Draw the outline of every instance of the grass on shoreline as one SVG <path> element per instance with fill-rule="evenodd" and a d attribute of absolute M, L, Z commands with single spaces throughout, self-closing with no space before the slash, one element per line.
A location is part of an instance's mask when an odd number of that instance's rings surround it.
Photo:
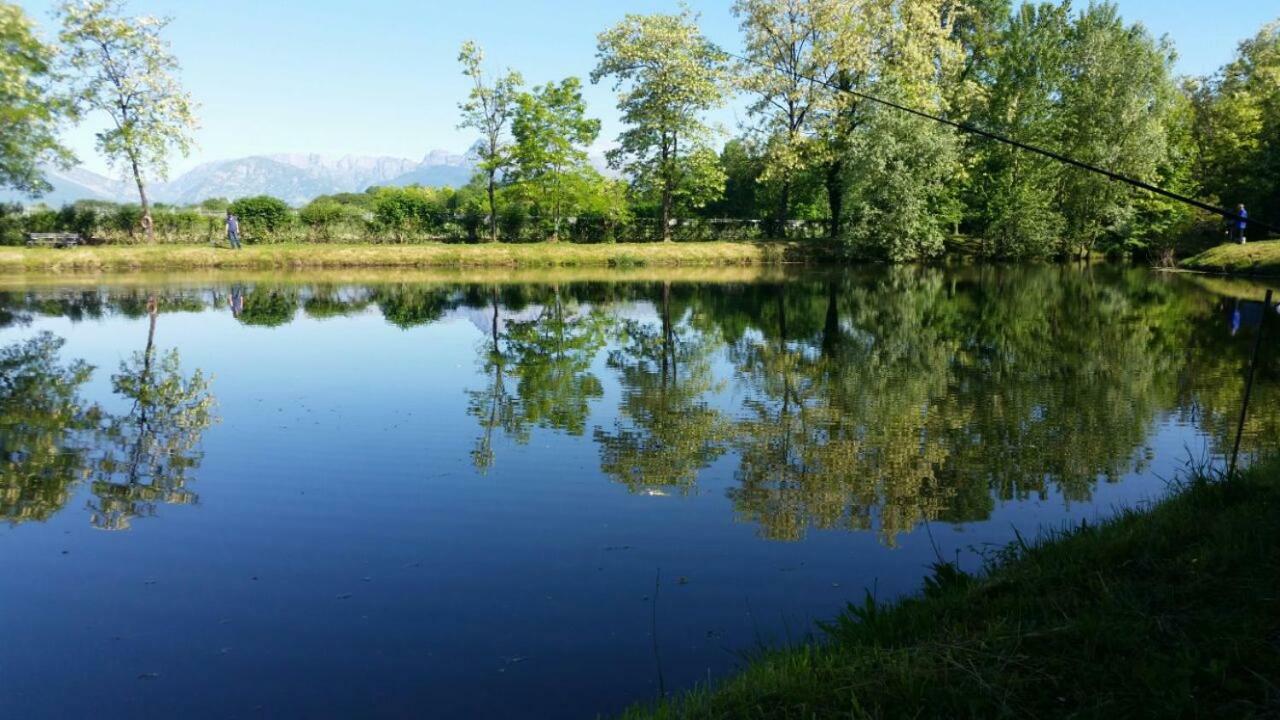
<path fill-rule="evenodd" d="M 251 246 L 237 252 L 224 247 L 177 245 L 106 246 L 64 249 L 0 247 L 0 272 L 72 272 L 231 269 L 472 267 L 607 267 L 759 265 L 804 262 L 814 257 L 814 246 L 797 243 L 704 242 L 694 243 L 597 244 L 589 245 L 558 243 L 464 245 L 437 243 L 410 245 L 378 245 L 280 244 Z"/>
<path fill-rule="evenodd" d="M 1185 260 L 1180 264 L 1183 269 L 1220 273 L 1250 275 L 1280 276 L 1280 239 L 1271 241 L 1251 242 L 1243 245 L 1235 244 L 1226 244 L 1217 246 Z"/>
<path fill-rule="evenodd" d="M 658 706 L 632 708 L 626 718 L 678 718 L 1092 717 L 1276 717 L 1280 704 L 1280 462 L 1259 465 L 1230 483 L 1198 479 L 1149 509 L 1125 511 L 1109 522 L 1081 527 L 1008 549 L 979 578 L 939 565 L 920 596 L 889 605 L 859 604 L 825 627 L 826 641 L 763 654 L 738 675 L 710 689 L 703 688 Z"/>

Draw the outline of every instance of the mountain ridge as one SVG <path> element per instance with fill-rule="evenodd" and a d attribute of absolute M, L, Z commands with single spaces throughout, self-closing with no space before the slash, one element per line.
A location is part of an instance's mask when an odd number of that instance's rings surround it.
<path fill-rule="evenodd" d="M 184 205 L 195 204 L 210 198 L 235 199 L 263 194 L 277 197 L 293 205 L 303 205 L 318 196 L 346 192 L 362 192 L 372 185 L 401 186 L 413 184 L 459 187 L 470 181 L 475 165 L 474 153 L 459 154 L 436 148 L 428 152 L 419 161 L 391 156 L 329 155 L 317 153 L 287 153 L 255 155 L 203 163 L 166 182 L 154 183 L 148 193 L 155 202 Z M 32 199 L 8 190 L 0 190 L 0 201 L 32 205 L 40 203 L 54 207 L 79 200 L 138 201 L 131 183 L 110 178 L 81 167 L 68 169 L 44 168 L 53 190 L 40 198 Z"/>

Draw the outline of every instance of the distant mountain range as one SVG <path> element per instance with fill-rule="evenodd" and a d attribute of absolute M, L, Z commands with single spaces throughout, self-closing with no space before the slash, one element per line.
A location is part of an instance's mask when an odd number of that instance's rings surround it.
<path fill-rule="evenodd" d="M 194 204 L 209 198 L 233 199 L 264 194 L 274 196 L 294 205 L 303 205 L 318 196 L 343 192 L 362 192 L 370 186 L 402 186 L 413 185 L 458 187 L 468 183 L 476 165 L 474 154 L 459 155 L 435 149 L 420 161 L 391 157 L 344 156 L 337 158 L 314 154 L 261 155 L 203 164 L 169 181 L 152 185 L 149 194 L 153 201 L 174 204 Z M 136 202 L 137 196 L 132 183 L 106 177 L 82 168 L 65 171 L 49 168 L 46 175 L 54 190 L 35 201 L 6 190 L 0 190 L 0 201 L 29 204 L 41 202 L 54 207 L 84 199 Z"/>

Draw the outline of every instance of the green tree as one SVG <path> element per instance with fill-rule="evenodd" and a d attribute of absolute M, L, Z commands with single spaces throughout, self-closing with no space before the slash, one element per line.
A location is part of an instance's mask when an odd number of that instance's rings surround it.
<path fill-rule="evenodd" d="M 0 124 L 3 128 L 3 139 L 0 143 L 0 187 L 6 186 L 27 194 L 37 196 L 51 189 L 40 168 L 42 164 L 51 163 L 66 166 L 73 160 L 71 153 L 58 142 L 57 135 L 70 109 L 65 100 L 55 92 L 54 49 L 42 43 L 35 33 L 31 22 L 19 6 L 0 1 L 0 46 L 5 50 L 0 56 Z"/>
<path fill-rule="evenodd" d="M 1197 175 L 1206 194 L 1227 205 L 1246 204 L 1252 216 L 1274 225 L 1280 224 L 1280 20 L 1268 24 L 1254 37 L 1241 43 L 1233 60 L 1212 77 L 1196 80 L 1191 92 L 1194 104 L 1194 136 L 1199 158 Z"/>
<path fill-rule="evenodd" d="M 735 0 L 732 13 L 739 19 L 744 41 L 745 62 L 739 67 L 739 83 L 755 97 L 748 110 L 757 123 L 757 131 L 766 137 L 763 169 L 759 179 L 778 185 L 774 217 L 775 224 L 784 230 L 786 221 L 793 218 L 794 180 L 807 170 L 812 161 L 813 143 L 820 114 L 819 108 L 828 91 L 821 83 L 832 76 L 831 58 L 826 51 L 831 45 L 830 37 L 841 23 L 841 15 L 851 9 L 837 0 Z"/>
<path fill-rule="evenodd" d="M 1057 149 L 1065 155 L 1139 179 L 1154 181 L 1168 150 L 1167 117 L 1173 111 L 1178 90 L 1172 80 L 1173 50 L 1167 41 L 1157 41 L 1140 25 L 1126 26 L 1113 3 L 1091 5 L 1075 18 L 1067 42 L 1066 80 L 1060 90 L 1062 128 Z M 1056 189 L 1065 222 L 1067 251 L 1083 255 L 1105 238 L 1120 238 L 1135 219 L 1136 207 L 1133 189 L 1102 176 L 1073 168 L 1063 171 Z"/>
<path fill-rule="evenodd" d="M 551 240 L 559 240 L 562 218 L 582 184 L 573 182 L 585 173 L 593 174 L 585 148 L 594 142 L 599 133 L 600 121 L 586 117 L 586 107 L 581 92 L 581 83 L 576 77 L 569 77 L 558 84 L 553 82 L 519 95 L 511 131 L 514 137 L 512 182 L 529 186 L 535 191 L 535 204 L 548 210 L 552 218 Z"/>
<path fill-rule="evenodd" d="M 62 25 L 60 39 L 67 49 L 66 63 L 73 76 L 73 97 L 91 111 L 102 111 L 110 120 L 110 126 L 97 134 L 97 148 L 110 163 L 127 168 L 136 185 L 142 210 L 142 222 L 149 241 L 154 238 L 151 208 L 145 187 L 150 177 L 164 179 L 167 175 L 167 157 L 172 150 L 187 155 L 196 123 L 192 101 L 176 78 L 180 65 L 160 35 L 170 20 L 148 16 L 129 17 L 123 16 L 124 0 L 67 0 L 58 7 Z"/>
<path fill-rule="evenodd" d="M 608 152 L 610 166 L 628 173 L 638 194 L 659 199 L 663 241 L 671 240 L 671 224 L 677 204 L 698 208 L 722 194 L 724 178 L 714 151 L 708 145 L 712 133 L 701 116 L 722 103 L 726 90 L 725 56 L 699 32 L 694 15 L 686 9 L 679 14 L 629 15 L 598 37 L 597 64 L 590 77 L 594 83 L 611 76 L 623 122 L 628 126 L 618 138 L 618 146 Z"/>
<path fill-rule="evenodd" d="M 473 85 L 467 100 L 459 104 L 463 117 L 461 127 L 474 129 L 482 133 L 482 142 L 478 147 L 480 158 L 479 169 L 487 180 L 489 242 L 496 242 L 498 238 L 498 224 L 497 182 L 501 173 L 511 165 L 512 160 L 507 136 L 507 127 L 516 112 L 517 101 L 523 81 L 519 73 L 508 69 L 506 73 L 489 83 L 483 69 L 484 54 L 480 46 L 471 40 L 462 45 L 458 58 L 463 67 L 463 74 L 472 80 Z"/>
<path fill-rule="evenodd" d="M 1059 93 L 1065 78 L 1069 9 L 1067 5 L 1025 4 L 1000 29 L 997 42 L 977 59 L 986 92 L 984 101 L 974 115 L 980 126 L 1033 145 L 1056 147 L 1060 128 Z M 975 169 L 969 201 L 985 255 L 1009 258 L 1043 257 L 1057 252 L 1065 221 L 1057 206 L 1056 184 L 1062 167 L 1054 161 L 999 143 L 977 140 Z"/>

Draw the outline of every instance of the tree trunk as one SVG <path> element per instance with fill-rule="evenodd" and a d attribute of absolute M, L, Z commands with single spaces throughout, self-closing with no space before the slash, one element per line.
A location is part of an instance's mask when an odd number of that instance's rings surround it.
<path fill-rule="evenodd" d="M 139 195 L 142 214 L 141 222 L 146 235 L 146 239 L 149 243 L 154 241 L 153 222 L 150 211 L 150 204 L 146 193 L 145 184 L 141 174 L 139 164 L 136 158 L 130 156 L 131 167 Z"/>
<path fill-rule="evenodd" d="M 675 161 L 676 151 L 676 141 L 673 136 L 669 149 L 664 143 L 662 154 L 663 175 L 662 206 L 662 242 L 671 242 L 671 227 L 673 196 L 675 184 L 675 174 L 673 166 Z"/>
<path fill-rule="evenodd" d="M 844 192 L 845 194 L 844 161 L 837 159 L 828 164 L 825 181 L 828 199 L 830 218 L 829 239 L 838 241 L 843 229 L 842 223 Z"/>
<path fill-rule="evenodd" d="M 786 239 L 788 229 L 787 225 L 791 214 L 791 181 L 789 177 L 782 181 L 781 193 L 775 219 L 776 229 L 779 239 Z"/>
<path fill-rule="evenodd" d="M 489 207 L 489 242 L 497 242 L 498 236 L 497 228 L 496 203 L 496 171 L 491 169 L 488 173 L 488 186 L 487 190 Z"/>

